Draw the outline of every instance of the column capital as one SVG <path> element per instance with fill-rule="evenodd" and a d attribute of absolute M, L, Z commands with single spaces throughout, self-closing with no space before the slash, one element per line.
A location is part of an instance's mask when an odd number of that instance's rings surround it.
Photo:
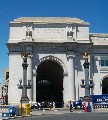
<path fill-rule="evenodd" d="M 67 58 L 70 59 L 74 58 L 75 56 L 75 55 L 74 51 L 67 51 Z"/>
<path fill-rule="evenodd" d="M 68 60 L 69 59 L 72 59 L 76 56 L 74 55 L 67 55 Z"/>
<path fill-rule="evenodd" d="M 93 56 L 93 60 L 100 61 L 101 59 L 101 57 L 99 56 Z"/>
<path fill-rule="evenodd" d="M 34 56 L 31 54 L 27 56 L 29 57 L 27 58 L 32 58 Z"/>
<path fill-rule="evenodd" d="M 33 75 L 37 76 L 35 75 L 37 75 L 36 69 L 33 69 Z"/>

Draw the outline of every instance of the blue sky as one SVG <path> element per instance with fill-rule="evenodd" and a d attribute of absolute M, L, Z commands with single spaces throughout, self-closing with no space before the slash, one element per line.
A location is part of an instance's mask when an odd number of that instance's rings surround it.
<path fill-rule="evenodd" d="M 0 0 L 0 79 L 2 79 L 2 69 L 8 67 L 8 51 L 5 44 L 6 43 L 8 42 L 9 34 L 9 22 L 16 18 L 23 17 L 64 17 L 76 17 L 85 20 L 85 21 L 90 23 L 90 32 L 93 33 L 108 33 L 108 0 Z"/>

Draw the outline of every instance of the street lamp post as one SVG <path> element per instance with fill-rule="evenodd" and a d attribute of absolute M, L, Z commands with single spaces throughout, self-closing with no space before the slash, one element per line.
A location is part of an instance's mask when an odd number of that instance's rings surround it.
<path fill-rule="evenodd" d="M 81 87 L 84 88 L 85 88 L 85 96 L 90 96 L 90 88 L 93 88 L 94 84 L 93 85 L 93 80 L 89 80 L 89 67 L 90 63 L 88 61 L 88 53 L 84 53 L 83 56 L 83 57 L 85 61 L 83 65 L 85 70 L 85 81 L 84 79 L 80 81 L 82 81 Z"/>
<path fill-rule="evenodd" d="M 84 55 L 84 59 L 85 61 L 83 65 L 85 70 L 85 96 L 89 96 L 90 95 L 90 91 L 89 80 L 89 67 L 90 63 L 88 61 L 88 54 L 86 52 Z"/>
<path fill-rule="evenodd" d="M 28 97 L 27 96 L 27 89 L 30 89 L 31 88 L 31 84 L 29 83 L 32 81 L 28 80 L 28 86 L 27 83 L 27 70 L 28 64 L 27 63 L 28 53 L 25 52 L 21 54 L 23 61 L 22 65 L 23 69 L 23 85 L 22 83 L 22 79 L 19 80 L 20 84 L 18 85 L 18 89 L 22 89 L 22 93 L 21 102 L 24 103 L 28 103 L 29 101 Z"/>

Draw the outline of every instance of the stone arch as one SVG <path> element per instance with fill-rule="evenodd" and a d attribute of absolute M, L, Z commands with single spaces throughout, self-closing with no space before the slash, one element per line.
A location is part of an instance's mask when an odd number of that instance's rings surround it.
<path fill-rule="evenodd" d="M 51 55 L 47 56 L 41 58 L 39 64 L 38 62 L 37 67 L 35 67 L 37 71 L 37 68 L 41 63 L 45 61 L 50 60 L 57 62 L 62 68 L 64 73 L 62 74 L 67 74 L 67 70 L 65 64 L 64 65 L 63 61 L 56 57 Z"/>
<path fill-rule="evenodd" d="M 102 78 L 100 82 L 100 84 L 102 88 L 102 94 L 108 94 L 108 74 Z"/>
<path fill-rule="evenodd" d="M 65 66 L 61 60 L 56 57 L 49 55 L 51 56 L 47 56 L 40 59 L 40 62 L 37 67 L 36 74 L 37 72 L 36 81 L 36 89 L 37 87 L 36 92 L 37 92 L 36 95 L 36 101 L 44 101 L 42 100 L 46 101 L 48 100 L 53 101 L 57 101 L 62 102 L 63 100 L 63 84 L 64 72 L 66 75 L 66 70 Z M 49 82 L 52 84 L 45 84 Z M 42 87 L 40 89 L 40 86 L 44 86 Z M 52 86 L 49 86 L 50 85 Z M 52 92 L 49 92 L 50 91 Z"/>

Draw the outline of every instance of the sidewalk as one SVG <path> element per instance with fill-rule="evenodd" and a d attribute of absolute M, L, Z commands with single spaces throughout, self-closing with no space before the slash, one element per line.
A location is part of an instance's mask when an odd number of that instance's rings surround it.
<path fill-rule="evenodd" d="M 81 109 L 75 109 L 71 111 L 73 112 L 70 112 L 70 110 L 56 109 L 54 110 L 34 110 L 32 111 L 32 115 L 43 115 L 50 114 L 48 115 L 55 114 L 59 114 L 72 113 L 83 113 L 83 110 Z"/>
<path fill-rule="evenodd" d="M 32 110 L 32 115 L 30 116 L 26 116 L 24 117 L 29 117 L 39 115 L 52 115 L 56 114 L 54 115 L 61 114 L 72 114 L 76 113 L 80 114 L 85 112 L 81 109 L 73 109 L 71 113 L 69 109 L 55 109 L 51 110 L 45 109 L 47 110 Z M 108 109 L 95 109 L 90 113 L 95 112 L 102 113 L 103 112 L 107 112 L 108 114 Z M 0 112 L 0 120 L 2 120 L 2 112 Z M 23 117 L 21 116 L 17 116 L 9 119 L 14 119 L 18 117 Z"/>
<path fill-rule="evenodd" d="M 94 109 L 93 112 L 101 112 L 99 113 L 104 112 L 108 112 L 108 108 L 102 108 L 98 109 Z"/>
<path fill-rule="evenodd" d="M 32 110 L 32 115 L 28 116 L 23 116 L 25 117 L 29 117 L 39 115 L 52 115 L 56 114 L 54 115 L 59 114 L 65 114 L 70 113 L 68 114 L 75 113 L 83 113 L 83 110 L 79 109 L 81 110 L 76 109 L 78 110 L 73 110 L 71 113 L 70 110 L 60 109 L 47 110 L 49 109 L 46 110 Z M 23 117 L 21 116 L 17 116 L 13 117 L 12 118 L 10 117 L 9 119 L 14 119 L 19 117 Z M 2 112 L 0 112 L 0 120 L 2 120 Z M 4 110 L 3 112 L 5 112 Z"/>
<path fill-rule="evenodd" d="M 83 109 L 73 109 L 71 113 L 70 110 L 60 109 L 56 109 L 54 110 L 33 110 L 32 113 L 33 117 L 35 115 L 45 115 L 49 114 L 47 115 L 56 114 L 65 114 L 70 113 L 68 114 L 77 113 L 84 113 Z M 100 112 L 98 113 L 104 112 L 108 112 L 108 109 L 95 109 L 90 112 Z"/>

